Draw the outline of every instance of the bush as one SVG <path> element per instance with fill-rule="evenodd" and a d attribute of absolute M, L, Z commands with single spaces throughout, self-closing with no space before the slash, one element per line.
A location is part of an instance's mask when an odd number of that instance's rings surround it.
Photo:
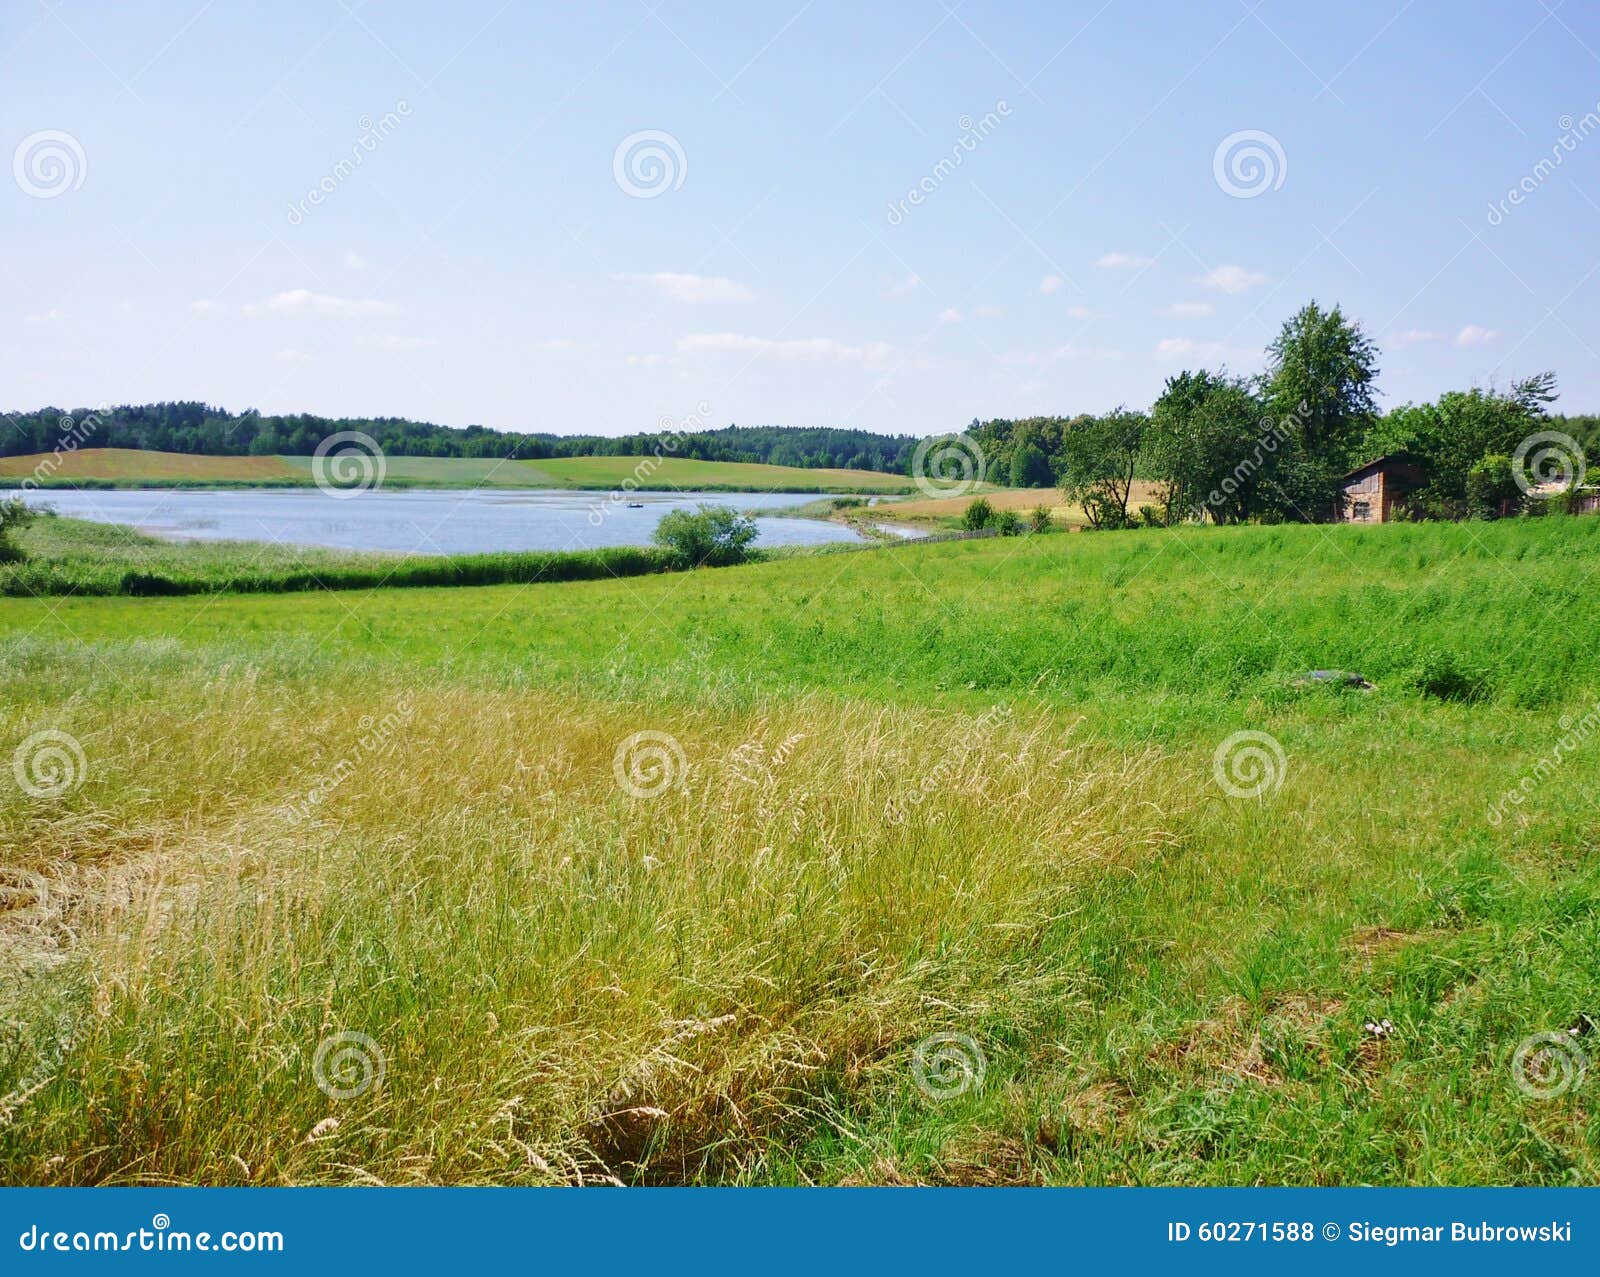
<path fill-rule="evenodd" d="M 1544 508 L 1540 511 L 1554 514 L 1569 515 L 1577 512 L 1580 493 L 1576 485 L 1569 485 L 1566 489 L 1550 496 L 1542 502 L 1524 502 L 1522 512 L 1526 514 L 1540 507 Z"/>
<path fill-rule="evenodd" d="M 983 530 L 993 523 L 995 516 L 994 508 L 986 498 L 977 497 L 970 502 L 961 519 L 962 527 L 971 531 Z"/>
<path fill-rule="evenodd" d="M 1133 526 L 1135 520 L 1127 512 L 1121 500 L 1115 496 L 1102 491 L 1094 490 L 1083 495 L 1081 503 L 1089 522 L 1089 527 L 1095 530 L 1120 530 Z"/>
<path fill-rule="evenodd" d="M 701 505 L 696 512 L 680 510 L 670 512 L 659 522 L 652 539 L 662 550 L 670 566 L 677 569 L 728 566 L 746 561 L 750 556 L 750 545 L 759 533 L 754 519 L 726 506 Z"/>
<path fill-rule="evenodd" d="M 1005 510 L 998 513 L 993 520 L 993 525 L 1002 536 L 1013 536 L 1020 535 L 1022 528 L 1022 520 L 1014 510 Z"/>
<path fill-rule="evenodd" d="M 1487 679 L 1484 672 L 1464 666 L 1454 654 L 1447 651 L 1436 650 L 1429 653 L 1409 672 L 1408 683 L 1422 695 L 1446 701 L 1475 702 L 1484 698 L 1488 690 Z"/>
<path fill-rule="evenodd" d="M 1502 454 L 1490 454 L 1483 457 L 1469 468 L 1466 477 L 1466 505 L 1468 517 L 1476 519 L 1492 519 L 1508 513 L 1514 513 L 1521 504 L 1522 495 L 1510 457 Z"/>
<path fill-rule="evenodd" d="M 33 520 L 35 513 L 18 498 L 0 501 L 0 563 L 13 563 L 23 561 L 27 555 L 12 541 L 11 533 Z"/>
<path fill-rule="evenodd" d="M 1034 533 L 1048 532 L 1053 528 L 1050 508 L 1043 504 L 1035 506 L 1029 513 L 1028 518 L 1030 531 Z"/>

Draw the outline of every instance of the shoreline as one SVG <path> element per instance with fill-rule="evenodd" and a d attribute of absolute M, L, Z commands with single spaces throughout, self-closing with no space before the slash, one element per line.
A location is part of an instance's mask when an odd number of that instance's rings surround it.
<path fill-rule="evenodd" d="M 483 490 L 514 492 L 589 492 L 630 495 L 634 493 L 687 493 L 691 492 L 805 495 L 827 496 L 838 493 L 838 486 L 790 485 L 758 487 L 736 484 L 698 483 L 691 485 L 636 483 L 629 489 L 615 484 L 524 484 L 421 482 L 402 479 L 386 479 L 378 490 L 435 491 Z M 0 476 L 0 494 L 7 495 L 31 491 L 162 490 L 318 490 L 320 486 L 313 479 L 247 480 L 133 479 L 26 480 L 10 481 L 16 476 Z M 908 482 L 902 489 L 860 489 L 864 496 L 906 497 L 916 492 L 915 485 Z"/>

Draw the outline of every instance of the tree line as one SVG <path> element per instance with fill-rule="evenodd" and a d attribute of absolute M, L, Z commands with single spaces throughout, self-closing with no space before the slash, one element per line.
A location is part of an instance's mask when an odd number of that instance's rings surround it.
<path fill-rule="evenodd" d="M 1225 370 L 1186 370 L 1169 378 L 1149 412 L 1118 408 L 1104 414 L 973 422 L 966 432 L 992 480 L 1014 486 L 1059 486 L 1069 500 L 1082 503 L 1092 527 L 1116 527 L 1204 518 L 1220 523 L 1322 520 L 1336 508 L 1342 480 L 1352 469 L 1385 455 L 1403 454 L 1424 473 L 1424 484 L 1410 500 L 1420 516 L 1452 518 L 1505 510 L 1517 493 L 1512 459 L 1520 443 L 1540 431 L 1561 431 L 1591 455 L 1600 444 L 1600 416 L 1556 417 L 1546 411 L 1556 395 L 1554 372 L 1542 372 L 1502 387 L 1444 393 L 1437 401 L 1380 412 L 1376 401 L 1379 350 L 1360 324 L 1313 301 L 1287 320 L 1267 351 L 1266 370 L 1254 377 L 1233 376 Z M 1157 500 L 1134 509 L 1135 480 L 1155 484 Z"/>
<path fill-rule="evenodd" d="M 74 410 L 52 408 L 0 415 L 0 457 L 52 451 L 69 432 L 77 447 L 111 447 L 210 455 L 311 455 L 323 440 L 340 431 L 359 431 L 372 437 L 387 456 L 544 459 L 584 456 L 653 455 L 659 448 L 672 455 L 698 460 L 765 463 L 806 468 L 840 468 L 908 474 L 918 438 L 847 429 L 732 425 L 718 429 L 644 432 L 614 437 L 507 432 L 478 425 L 455 428 L 401 418 L 331 418 L 309 414 L 264 415 L 252 410 L 237 414 L 199 402 L 183 401 Z"/>
<path fill-rule="evenodd" d="M 1061 487 L 1098 528 L 1203 517 L 1219 522 L 1321 519 L 1334 507 L 1341 478 L 1353 467 L 1386 454 L 1405 453 L 1426 472 L 1426 486 L 1412 498 L 1419 513 L 1442 518 L 1505 506 L 1514 485 L 1510 461 L 1519 442 L 1541 430 L 1560 430 L 1590 455 L 1600 455 L 1600 416 L 1551 416 L 1555 375 L 1546 371 L 1499 389 L 1472 388 L 1380 413 L 1376 400 L 1379 350 L 1360 324 L 1313 301 L 1289 319 L 1268 349 L 1265 372 L 1249 378 L 1201 368 L 1171 376 L 1149 412 L 1120 407 L 1101 414 L 973 421 L 964 436 L 984 460 L 984 477 L 1005 487 Z M 912 475 L 923 439 L 848 429 L 764 426 L 642 432 L 619 436 L 508 432 L 477 425 L 455 428 L 401 418 L 346 418 L 230 412 L 197 401 L 64 411 L 55 408 L 0 415 L 0 456 L 48 452 L 59 446 L 125 448 L 214 455 L 309 455 L 333 433 L 361 430 L 391 456 L 546 459 L 570 457 L 672 455 L 695 460 L 768 463 L 809 469 L 840 468 Z M 1135 480 L 1154 482 L 1160 494 L 1155 506 L 1134 507 Z"/>

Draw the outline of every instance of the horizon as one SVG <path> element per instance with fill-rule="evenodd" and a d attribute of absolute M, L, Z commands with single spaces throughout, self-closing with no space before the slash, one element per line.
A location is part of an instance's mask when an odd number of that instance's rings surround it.
<path fill-rule="evenodd" d="M 1554 369 L 1562 415 L 1600 410 L 1600 356 L 1581 330 L 1597 295 L 1600 249 L 1586 248 L 1600 148 L 1600 21 L 1571 3 L 1510 12 L 1485 4 L 1360 4 L 1322 15 L 1281 4 L 1210 4 L 1165 15 L 1166 39 L 1149 43 L 1143 20 L 1108 3 L 1090 14 L 1018 14 L 996 5 L 897 5 L 865 13 L 826 2 L 756 13 L 613 4 L 577 11 L 474 6 L 464 20 L 412 3 L 339 9 L 289 2 L 244 24 L 208 7 L 182 14 L 149 0 L 132 6 L 44 5 L 0 16 L 0 105 L 12 181 L 0 183 L 8 229 L 32 248 L 6 262 L 0 365 L 18 407 L 199 401 L 231 411 L 409 420 L 514 433 L 626 435 L 691 420 L 933 436 L 982 420 L 1148 408 L 1169 374 L 1200 366 L 1253 375 L 1281 321 L 1312 297 L 1358 320 L 1382 350 L 1383 409 Z"/>

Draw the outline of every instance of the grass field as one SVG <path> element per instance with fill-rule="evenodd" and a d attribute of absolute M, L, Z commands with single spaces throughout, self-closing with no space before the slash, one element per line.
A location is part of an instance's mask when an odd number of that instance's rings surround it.
<path fill-rule="evenodd" d="M 670 457 L 656 459 L 598 456 L 552 459 L 523 463 L 540 475 L 538 483 L 553 487 L 617 488 L 632 477 L 643 487 L 709 490 L 895 493 L 915 491 L 914 484 L 907 476 L 848 469 L 808 469 L 752 463 L 716 462 Z"/>
<path fill-rule="evenodd" d="M 1595 1183 L 1594 1078 L 1563 1088 L 1552 1064 L 1594 1044 L 1564 1033 L 1600 1016 L 1600 670 L 1592 658 L 1600 518 L 1473 524 L 1168 530 L 913 545 L 696 573 L 522 588 L 158 599 L 0 599 L 0 731 L 20 783 L 0 786 L 0 1174 L 6 1182 L 405 1183 Z M 1360 671 L 1372 691 L 1297 683 L 1322 667 Z M 1562 1035 L 1545 1055 L 1517 1049 L 1540 1033 Z"/>
<path fill-rule="evenodd" d="M 812 469 L 744 463 L 700 461 L 685 458 L 581 457 L 533 461 L 393 456 L 385 458 L 385 483 L 390 486 L 614 489 L 630 479 L 641 489 L 897 493 L 915 490 L 906 476 L 842 469 Z M 85 449 L 69 452 L 0 458 L 0 479 L 35 477 L 44 487 L 91 483 L 123 486 L 312 484 L 312 457 L 216 457 L 122 449 Z"/>
<path fill-rule="evenodd" d="M 299 472 L 283 458 L 268 456 L 207 456 L 113 448 L 96 448 L 62 452 L 0 457 L 0 479 L 36 478 L 41 486 L 68 485 L 86 480 L 130 485 L 172 483 L 200 484 L 215 483 L 241 484 L 298 481 Z"/>
<path fill-rule="evenodd" d="M 613 579 L 666 570 L 661 557 L 649 549 L 628 547 L 566 552 L 535 551 L 445 555 L 375 553 L 249 541 L 168 541 L 127 527 L 47 514 L 28 523 L 15 538 L 25 557 L 15 562 L 0 562 L 0 596 L 29 597 L 124 595 L 138 597 L 219 593 L 280 593 L 355 589 L 546 583 L 588 578 Z"/>
<path fill-rule="evenodd" d="M 1062 526 L 1081 527 L 1088 523 L 1081 505 L 1064 503 L 1060 488 L 995 488 L 985 485 L 958 497 L 915 498 L 887 503 L 875 508 L 872 515 L 914 524 L 936 526 L 955 526 L 974 497 L 981 494 L 996 510 L 1009 510 L 1025 516 L 1041 504 L 1050 509 L 1053 520 Z M 1155 504 L 1158 486 L 1140 481 L 1134 484 L 1129 503 L 1130 512 L 1136 512 L 1141 504 Z"/>

